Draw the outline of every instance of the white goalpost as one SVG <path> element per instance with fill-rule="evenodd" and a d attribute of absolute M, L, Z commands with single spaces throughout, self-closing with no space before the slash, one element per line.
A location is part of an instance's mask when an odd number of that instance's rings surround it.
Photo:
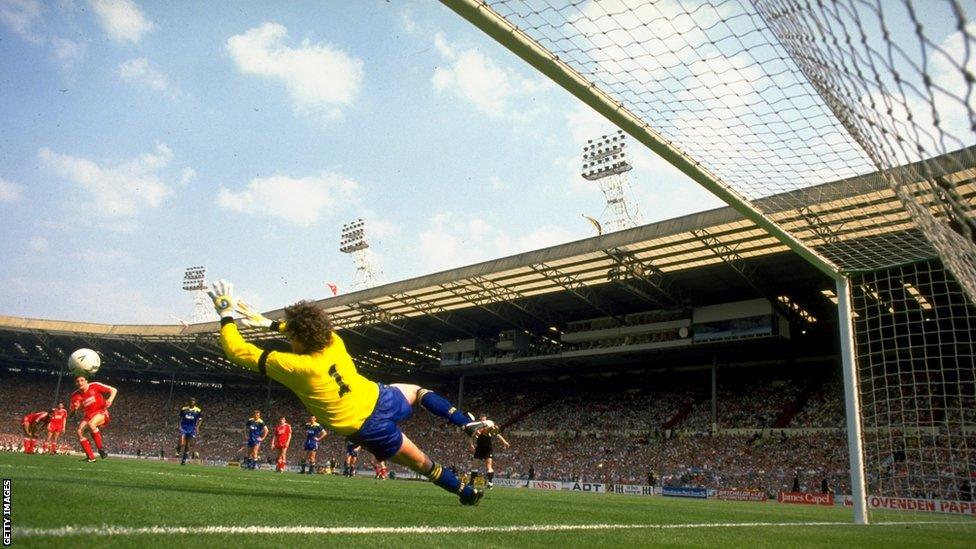
<path fill-rule="evenodd" d="M 441 0 L 446 5 L 711 192 L 834 280 L 843 371 L 852 504 L 856 523 L 868 523 L 869 507 L 894 508 L 911 500 L 961 501 L 970 498 L 976 453 L 976 358 L 973 333 L 976 323 L 976 24 L 959 1 L 867 0 L 659 0 Z"/>
<path fill-rule="evenodd" d="M 867 508 L 864 458 L 862 439 L 861 418 L 859 412 L 861 408 L 858 387 L 858 373 L 856 369 L 855 342 L 851 314 L 852 310 L 850 284 L 849 280 L 837 278 L 836 285 L 840 346 L 843 371 L 845 406 L 845 421 L 846 425 L 851 483 L 851 493 L 854 504 L 854 522 L 860 524 L 868 524 Z"/>

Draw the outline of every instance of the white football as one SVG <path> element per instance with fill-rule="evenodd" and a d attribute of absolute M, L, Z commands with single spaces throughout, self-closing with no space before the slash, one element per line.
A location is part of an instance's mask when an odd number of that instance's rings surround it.
<path fill-rule="evenodd" d="M 71 354 L 68 360 L 68 367 L 70 371 L 76 375 L 91 376 L 97 372 L 101 364 L 100 356 L 93 350 L 84 348 L 75 351 Z"/>

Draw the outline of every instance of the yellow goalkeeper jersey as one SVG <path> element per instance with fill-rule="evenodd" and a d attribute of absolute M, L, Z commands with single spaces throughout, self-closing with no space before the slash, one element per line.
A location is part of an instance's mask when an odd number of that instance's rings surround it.
<path fill-rule="evenodd" d="M 333 332 L 330 345 L 320 352 L 312 354 L 302 354 L 265 350 L 245 341 L 232 321 L 222 323 L 220 338 L 225 353 L 232 362 L 249 370 L 257 371 L 283 384 L 296 394 L 310 413 L 316 416 L 318 420 L 342 436 L 355 433 L 372 413 L 378 399 L 379 389 L 377 384 L 359 374 L 340 337 Z"/>

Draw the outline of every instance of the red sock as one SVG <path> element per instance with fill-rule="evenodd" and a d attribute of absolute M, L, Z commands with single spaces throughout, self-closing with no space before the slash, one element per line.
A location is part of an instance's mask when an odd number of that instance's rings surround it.
<path fill-rule="evenodd" d="M 93 431 L 92 433 L 92 437 L 95 443 L 96 448 L 100 450 L 103 448 L 102 439 L 100 431 Z"/>
<path fill-rule="evenodd" d="M 30 441 L 29 437 L 24 439 L 23 449 L 24 453 L 30 453 Z"/>
<path fill-rule="evenodd" d="M 89 459 L 95 459 L 95 456 L 91 448 L 90 442 L 86 439 L 81 439 L 80 443 L 88 458 Z"/>
<path fill-rule="evenodd" d="M 279 470 L 283 470 L 285 466 L 285 462 L 283 459 L 279 459 L 278 462 L 278 468 Z"/>

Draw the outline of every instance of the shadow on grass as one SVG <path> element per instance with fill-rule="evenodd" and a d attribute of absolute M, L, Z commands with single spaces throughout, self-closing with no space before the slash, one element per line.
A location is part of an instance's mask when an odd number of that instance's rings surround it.
<path fill-rule="evenodd" d="M 333 493 L 325 492 L 318 494 L 300 493 L 266 490 L 254 491 L 242 486 L 239 490 L 226 487 L 175 486 L 138 484 L 98 478 L 85 478 L 84 483 L 85 487 L 100 487 L 155 492 L 171 492 L 181 494 L 198 494 L 220 496 L 267 498 L 271 497 L 277 500 L 288 500 L 302 502 L 361 503 L 364 498 L 359 498 L 340 496 Z M 64 486 L 64 481 L 59 479 L 34 478 L 29 481 Z"/>

